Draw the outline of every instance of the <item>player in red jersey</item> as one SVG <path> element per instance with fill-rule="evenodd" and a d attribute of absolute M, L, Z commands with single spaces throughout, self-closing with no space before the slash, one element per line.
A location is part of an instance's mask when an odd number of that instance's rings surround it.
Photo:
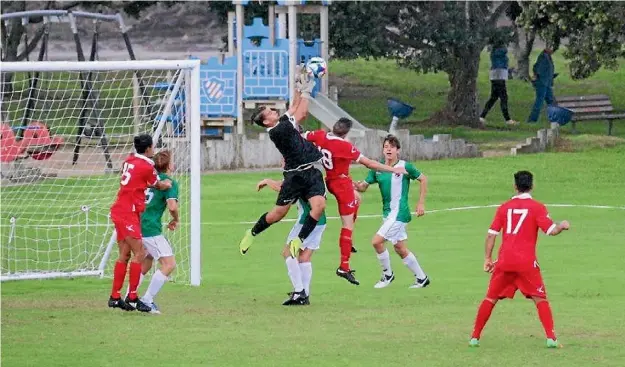
<path fill-rule="evenodd" d="M 159 181 L 153 162 L 150 158 L 153 154 L 153 141 L 150 135 L 145 134 L 134 137 L 134 145 L 136 153 L 129 155 L 123 164 L 120 185 L 116 200 L 111 207 L 111 219 L 115 226 L 119 250 L 119 256 L 115 265 L 111 295 L 108 302 L 109 307 L 131 311 L 136 309 L 142 312 L 151 312 L 151 307 L 143 303 L 137 296 L 137 288 L 141 274 L 141 265 L 145 255 L 145 250 L 142 243 L 141 222 L 141 214 L 145 208 L 145 192 L 148 187 L 154 187 L 160 190 L 165 190 L 171 187 L 171 181 L 167 180 Z M 123 285 L 126 272 L 131 253 L 133 254 L 129 274 L 129 293 L 125 301 L 121 299 L 120 291 Z"/>
<path fill-rule="evenodd" d="M 306 139 L 314 143 L 320 150 L 323 155 L 321 160 L 326 172 L 326 185 L 328 189 L 335 197 L 337 201 L 339 214 L 341 216 L 342 226 L 339 240 L 341 263 L 335 274 L 358 286 L 359 282 L 355 277 L 349 263 L 352 250 L 352 234 L 358 205 L 352 180 L 349 174 L 350 164 L 355 161 L 370 169 L 398 174 L 407 174 L 405 167 L 390 167 L 363 156 L 358 149 L 345 139 L 353 124 L 349 118 L 340 118 L 334 125 L 331 133 L 321 130 L 314 131 L 305 133 Z"/>
<path fill-rule="evenodd" d="M 469 345 L 478 347 L 481 333 L 490 316 L 492 311 L 498 300 L 506 298 L 513 298 L 518 289 L 525 297 L 533 300 L 538 310 L 538 315 L 546 334 L 548 348 L 554 348 L 559 346 L 555 333 L 551 309 L 547 299 L 545 287 L 537 260 L 536 253 L 537 236 L 539 229 L 548 235 L 554 236 L 569 228 L 569 224 L 566 220 L 556 225 L 550 218 L 546 208 L 543 204 L 533 199 L 530 194 L 533 188 L 533 175 L 527 171 L 519 171 L 514 176 L 517 195 L 500 206 L 488 231 L 485 246 L 485 254 L 484 271 L 492 273 L 486 296 L 479 307 L 472 336 Z M 503 237 L 496 263 L 491 260 L 496 237 L 503 230 Z"/>

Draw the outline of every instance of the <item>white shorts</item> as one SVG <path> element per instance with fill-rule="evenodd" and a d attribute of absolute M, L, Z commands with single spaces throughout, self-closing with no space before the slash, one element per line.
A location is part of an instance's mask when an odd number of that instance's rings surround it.
<path fill-rule="evenodd" d="M 407 239 L 408 238 L 406 230 L 406 223 L 397 221 L 392 219 L 385 218 L 383 224 L 376 234 L 395 245 L 399 242 Z"/>
<path fill-rule="evenodd" d="M 162 235 L 150 237 L 142 237 L 143 244 L 146 249 L 151 256 L 156 260 L 162 257 L 168 257 L 173 256 L 173 251 L 171 246 L 167 239 Z"/>
<path fill-rule="evenodd" d="M 315 250 L 319 249 L 322 236 L 326 226 L 324 225 L 317 225 L 311 233 L 303 242 L 302 247 L 310 249 Z M 286 243 L 288 243 L 297 237 L 302 227 L 302 224 L 296 223 L 291 230 L 287 238 Z"/>

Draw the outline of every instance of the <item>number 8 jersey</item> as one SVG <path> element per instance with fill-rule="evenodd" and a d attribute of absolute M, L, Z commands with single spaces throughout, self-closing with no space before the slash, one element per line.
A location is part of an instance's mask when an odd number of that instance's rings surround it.
<path fill-rule="evenodd" d="M 321 161 L 326 171 L 326 180 L 329 181 L 339 178 L 349 178 L 349 169 L 352 161 L 358 161 L 362 156 L 359 150 L 348 141 L 342 138 L 331 135 L 322 130 L 317 130 L 305 133 L 305 138 L 309 141 L 313 142 L 319 149 L 323 156 Z"/>
<path fill-rule="evenodd" d="M 545 233 L 550 234 L 556 226 L 549 216 L 545 205 L 533 199 L 529 193 L 524 193 L 513 197 L 499 207 L 488 232 L 494 236 L 503 231 L 502 240 L 496 266 L 504 271 L 524 271 L 537 267 L 536 248 L 539 228 Z"/>
<path fill-rule="evenodd" d="M 141 154 L 133 153 L 123 162 L 120 186 L 116 200 L 111 208 L 111 212 L 125 213 L 132 212 L 141 213 L 144 211 L 146 198 L 145 192 L 148 187 L 155 185 L 158 180 L 157 172 L 154 168 L 154 164 L 152 160 Z"/>

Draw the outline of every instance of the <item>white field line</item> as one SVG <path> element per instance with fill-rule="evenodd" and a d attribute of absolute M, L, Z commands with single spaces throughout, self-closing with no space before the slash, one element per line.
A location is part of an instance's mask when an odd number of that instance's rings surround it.
<path fill-rule="evenodd" d="M 608 209 L 625 210 L 625 206 L 590 205 L 582 204 L 544 204 L 548 207 L 579 208 L 604 209 Z M 430 214 L 446 212 L 472 210 L 498 207 L 501 204 L 493 204 L 489 205 L 468 206 L 429 210 L 426 210 L 426 214 Z M 33 224 L 32 227 L 45 228 L 60 228 L 85 227 L 85 223 L 81 224 Z M 237 225 L 246 225 L 255 224 L 257 221 L 240 221 L 238 222 L 202 222 L 202 226 Z M 89 227 L 112 227 L 113 223 L 89 223 Z M 359 214 L 358 218 L 380 218 L 383 216 L 379 214 Z M 289 218 L 279 221 L 282 222 L 294 222 L 298 220 L 297 218 Z M 327 219 L 336 220 L 341 218 L 338 216 L 328 216 Z M 5 223 L 1 223 L 0 227 L 10 227 L 10 224 Z M 23 225 L 22 223 L 18 223 L 18 226 Z"/>
<path fill-rule="evenodd" d="M 489 205 L 469 206 L 438 209 L 424 211 L 426 214 L 430 214 L 444 212 L 459 211 L 492 208 L 496 208 L 501 204 L 493 204 Z M 588 205 L 582 204 L 544 204 L 548 207 L 580 208 L 605 209 L 612 209 L 625 210 L 625 206 Z M 256 221 L 244 221 L 240 222 L 203 222 L 202 225 L 228 225 L 237 224 L 241 225 L 245 224 L 247 225 L 256 223 Z M 383 215 L 377 214 L 370 215 L 366 214 L 362 215 L 358 213 L 358 219 L 365 218 L 381 218 Z M 297 218 L 282 219 L 280 222 L 294 222 L 298 220 Z M 341 218 L 338 216 L 328 216 L 327 219 L 336 220 Z"/>

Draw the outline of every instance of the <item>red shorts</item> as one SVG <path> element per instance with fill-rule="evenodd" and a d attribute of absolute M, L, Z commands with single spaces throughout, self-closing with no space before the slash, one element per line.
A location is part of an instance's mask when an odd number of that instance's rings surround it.
<path fill-rule="evenodd" d="M 337 201 L 339 214 L 342 216 L 352 215 L 356 212 L 359 204 L 355 196 L 353 184 L 350 178 L 339 179 L 329 180 L 326 183 L 328 191 L 334 195 Z"/>
<path fill-rule="evenodd" d="M 546 292 L 541 273 L 539 268 L 533 268 L 527 271 L 519 272 L 507 272 L 500 270 L 496 267 L 491 277 L 486 297 L 492 299 L 514 298 L 517 289 L 527 298 L 535 297 L 546 298 Z"/>
<path fill-rule="evenodd" d="M 142 239 L 140 213 L 136 212 L 121 212 L 111 211 L 111 219 L 115 226 L 118 241 L 121 241 L 128 237 L 131 237 L 137 239 Z"/>

